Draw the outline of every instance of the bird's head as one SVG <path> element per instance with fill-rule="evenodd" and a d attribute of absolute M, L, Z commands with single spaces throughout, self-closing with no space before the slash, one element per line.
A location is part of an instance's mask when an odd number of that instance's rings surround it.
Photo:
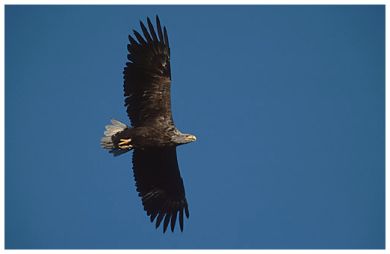
<path fill-rule="evenodd" d="M 179 134 L 177 135 L 175 135 L 172 139 L 173 141 L 179 145 L 184 144 L 186 144 L 192 142 L 196 140 L 196 137 L 194 135 L 190 134 L 177 133 Z"/>
<path fill-rule="evenodd" d="M 191 134 L 183 134 L 184 136 L 185 143 L 188 143 L 196 141 L 196 136 Z"/>

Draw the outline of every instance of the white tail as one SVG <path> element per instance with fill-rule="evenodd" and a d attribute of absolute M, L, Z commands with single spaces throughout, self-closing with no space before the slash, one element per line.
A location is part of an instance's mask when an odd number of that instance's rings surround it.
<path fill-rule="evenodd" d="M 112 119 L 111 122 L 113 124 L 107 125 L 105 127 L 106 131 L 105 129 L 104 135 L 101 140 L 101 146 L 106 149 L 111 150 L 115 149 L 112 139 L 112 135 L 113 136 L 119 132 L 120 132 L 126 129 L 127 127 L 127 125 L 118 121 L 114 119 Z"/>

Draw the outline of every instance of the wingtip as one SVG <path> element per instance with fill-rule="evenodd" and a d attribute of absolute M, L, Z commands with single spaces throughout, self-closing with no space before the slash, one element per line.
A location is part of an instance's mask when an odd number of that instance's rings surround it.
<path fill-rule="evenodd" d="M 188 206 L 185 206 L 185 214 L 188 219 L 189 217 L 189 211 Z"/>
<path fill-rule="evenodd" d="M 155 211 L 153 211 L 150 216 L 150 220 L 153 224 L 153 222 L 156 217 L 158 213 Z"/>
<path fill-rule="evenodd" d="M 159 38 L 159 41 L 163 43 L 164 41 L 163 30 L 162 32 L 160 20 L 157 14 L 156 16 L 156 25 Z"/>
<path fill-rule="evenodd" d="M 152 23 L 149 17 L 147 17 L 147 22 L 149 26 L 152 24 Z"/>
<path fill-rule="evenodd" d="M 163 213 L 159 213 L 159 214 L 156 221 L 156 226 L 155 224 L 156 230 L 160 225 L 161 223 L 164 216 L 163 217 L 164 214 Z"/>
<path fill-rule="evenodd" d="M 163 27 L 164 37 L 164 41 L 165 45 L 169 48 L 169 43 L 167 30 L 165 26 Z"/>
<path fill-rule="evenodd" d="M 142 30 L 146 29 L 146 26 L 145 25 L 142 21 L 141 19 L 140 21 L 140 25 Z"/>
<path fill-rule="evenodd" d="M 179 224 L 181 232 L 183 232 L 184 225 L 183 216 L 183 209 L 182 207 L 179 211 Z"/>
<path fill-rule="evenodd" d="M 171 231 L 174 232 L 175 224 L 176 224 L 177 212 L 176 208 L 175 208 L 171 218 Z"/>
<path fill-rule="evenodd" d="M 169 213 L 168 212 L 165 216 L 163 228 L 163 232 L 165 233 L 167 229 L 171 218 L 171 214 Z"/>

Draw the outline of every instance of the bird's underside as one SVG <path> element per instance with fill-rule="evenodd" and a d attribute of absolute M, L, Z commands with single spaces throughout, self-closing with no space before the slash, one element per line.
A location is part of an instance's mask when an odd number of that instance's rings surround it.
<path fill-rule="evenodd" d="M 162 223 L 164 233 L 170 224 L 173 233 L 177 219 L 182 232 L 184 226 L 183 217 L 189 217 L 188 203 L 185 196 L 185 192 L 177 161 L 176 146 L 194 141 L 196 136 L 181 133 L 174 125 L 171 111 L 170 92 L 171 77 L 170 62 L 170 52 L 166 28 L 162 28 L 158 17 L 156 17 L 156 31 L 148 17 L 147 22 L 149 30 L 140 21 L 143 36 L 133 29 L 135 39 L 129 35 L 128 56 L 129 61 L 124 69 L 124 86 L 125 104 L 132 127 L 112 119 L 111 124 L 107 125 L 101 143 L 102 147 L 109 150 L 115 156 L 120 155 L 133 150 L 133 169 L 137 192 L 141 198 L 144 209 L 152 222 L 156 219 L 156 229 Z"/>

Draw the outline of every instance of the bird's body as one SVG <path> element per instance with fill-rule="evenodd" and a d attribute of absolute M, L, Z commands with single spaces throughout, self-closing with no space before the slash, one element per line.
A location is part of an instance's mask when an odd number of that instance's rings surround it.
<path fill-rule="evenodd" d="M 176 146 L 197 140 L 194 135 L 181 133 L 174 125 L 171 111 L 170 90 L 171 80 L 170 57 L 170 51 L 167 32 L 165 26 L 162 30 L 158 17 L 156 17 L 157 33 L 148 17 L 149 32 L 144 24 L 140 22 L 144 38 L 138 32 L 133 30 L 137 41 L 129 35 L 128 56 L 129 61 L 124 69 L 124 86 L 125 104 L 132 126 L 130 127 L 116 120 L 112 120 L 112 124 L 106 126 L 106 130 L 101 141 L 102 147 L 108 150 L 116 156 L 133 150 L 133 169 L 136 186 L 147 214 L 153 222 L 156 218 L 156 228 L 164 221 L 164 233 L 170 223 L 172 232 L 178 215 L 180 228 L 183 231 L 183 215 L 189 216 L 188 206 L 183 183 L 178 166 L 176 152 Z"/>
<path fill-rule="evenodd" d="M 113 136 L 114 143 L 119 143 L 121 139 L 131 139 L 130 143 L 133 149 L 136 148 L 164 147 L 174 147 L 182 144 L 186 141 L 180 142 L 176 139 L 184 135 L 183 139 L 187 137 L 187 134 L 183 134 L 175 128 L 164 128 L 165 126 L 154 125 L 156 126 L 144 126 L 132 128 L 127 128 L 123 131 Z"/>

